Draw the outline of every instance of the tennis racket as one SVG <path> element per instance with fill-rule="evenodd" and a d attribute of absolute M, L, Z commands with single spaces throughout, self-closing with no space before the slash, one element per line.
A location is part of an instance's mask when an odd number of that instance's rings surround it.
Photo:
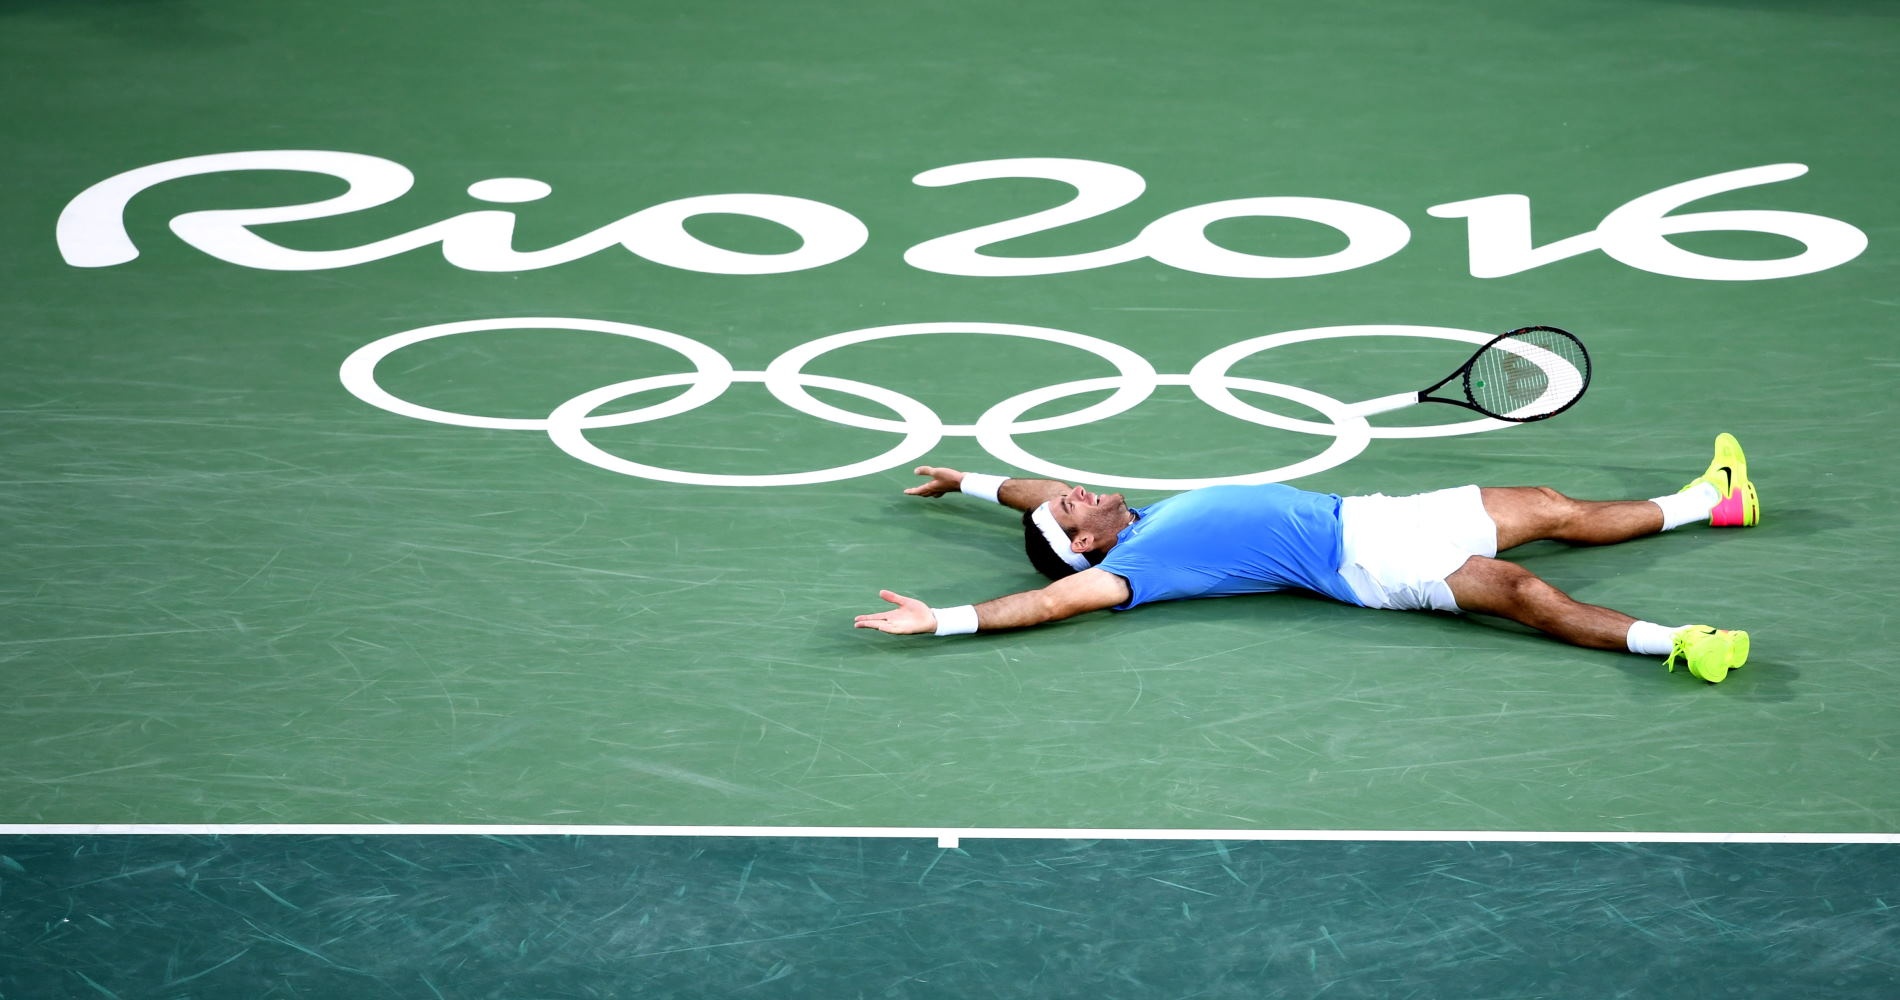
<path fill-rule="evenodd" d="M 1591 362 L 1585 346 L 1574 335 L 1555 327 L 1531 326 L 1501 334 L 1484 345 L 1456 370 L 1425 389 L 1365 401 L 1350 408 L 1360 417 L 1396 410 L 1421 402 L 1446 403 L 1465 407 L 1502 421 L 1525 422 L 1546 419 L 1567 410 L 1582 397 L 1591 380 Z M 1433 395 L 1453 383 L 1458 383 L 1459 394 Z"/>

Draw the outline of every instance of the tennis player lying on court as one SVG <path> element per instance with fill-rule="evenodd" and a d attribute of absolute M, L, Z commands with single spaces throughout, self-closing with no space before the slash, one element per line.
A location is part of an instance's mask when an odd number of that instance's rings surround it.
<path fill-rule="evenodd" d="M 1304 590 L 1365 607 L 1491 614 L 1516 621 L 1578 646 L 1663 656 L 1670 672 L 1681 659 L 1693 676 L 1715 684 L 1747 660 L 1749 634 L 1699 625 L 1668 627 L 1574 600 L 1516 563 L 1495 559 L 1497 552 L 1545 538 L 1579 544 L 1611 544 L 1702 521 L 1721 527 L 1753 526 L 1759 521 L 1758 499 L 1736 438 L 1719 435 L 1710 467 L 1677 493 L 1648 500 L 1579 501 L 1545 487 L 1463 487 L 1406 497 L 1345 497 L 1313 493 L 1280 484 L 1214 486 L 1188 491 L 1133 510 L 1120 494 L 1101 495 L 1051 480 L 1007 478 L 929 466 L 915 470 L 930 481 L 904 492 L 927 498 L 959 491 L 1022 511 L 1028 557 L 1053 584 L 971 606 L 936 608 L 887 590 L 879 594 L 896 608 L 855 618 L 855 626 L 891 633 L 952 635 L 1032 626 L 1106 608 L 1121 610 L 1162 600 Z"/>

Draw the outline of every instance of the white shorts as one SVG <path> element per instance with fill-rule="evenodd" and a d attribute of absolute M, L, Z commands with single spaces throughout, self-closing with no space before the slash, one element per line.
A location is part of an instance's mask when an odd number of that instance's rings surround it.
<path fill-rule="evenodd" d="M 1461 612 L 1444 578 L 1456 572 L 1472 555 L 1495 557 L 1498 530 L 1483 506 L 1480 489 L 1474 485 L 1402 497 L 1379 495 L 1342 498 L 1340 514 L 1344 538 L 1341 574 L 1361 604 L 1374 608 Z"/>

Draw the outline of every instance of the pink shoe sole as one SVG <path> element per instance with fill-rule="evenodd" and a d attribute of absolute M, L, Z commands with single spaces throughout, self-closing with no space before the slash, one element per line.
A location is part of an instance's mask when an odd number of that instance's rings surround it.
<path fill-rule="evenodd" d="M 1744 482 L 1741 487 L 1733 491 L 1728 497 L 1717 504 L 1710 514 L 1710 525 L 1717 527 L 1744 527 L 1757 525 L 1760 519 L 1758 498 L 1752 482 Z"/>

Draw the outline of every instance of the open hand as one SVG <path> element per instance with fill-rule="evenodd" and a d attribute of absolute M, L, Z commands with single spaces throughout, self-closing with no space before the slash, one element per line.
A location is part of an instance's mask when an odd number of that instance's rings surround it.
<path fill-rule="evenodd" d="M 960 492 L 963 475 L 961 471 L 945 467 L 921 466 L 914 470 L 916 475 L 930 477 L 928 483 L 905 490 L 905 494 L 933 498 L 940 497 L 948 493 Z"/>
<path fill-rule="evenodd" d="M 918 634 L 934 632 L 937 626 L 935 616 L 931 609 L 921 601 L 883 589 L 878 596 L 897 607 L 886 611 L 857 616 L 854 623 L 856 628 L 873 628 L 891 634 Z"/>

